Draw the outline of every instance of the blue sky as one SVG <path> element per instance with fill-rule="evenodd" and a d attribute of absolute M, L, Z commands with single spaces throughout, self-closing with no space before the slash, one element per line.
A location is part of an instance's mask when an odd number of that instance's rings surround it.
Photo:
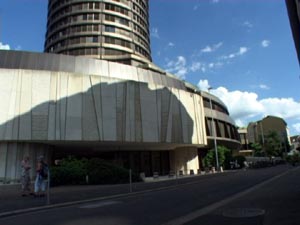
<path fill-rule="evenodd" d="M 220 98 L 227 106 L 231 115 L 239 126 L 245 126 L 251 121 L 256 121 L 268 115 L 280 116 L 287 122 L 291 135 L 300 134 L 300 100 L 299 96 L 300 72 L 284 0 L 150 0 L 150 18 L 151 46 L 153 62 L 160 67 L 205 90 L 210 86 L 214 88 L 211 92 Z M 9 49 L 42 52 L 46 27 L 47 0 L 2 0 L 0 4 L 0 48 Z"/>

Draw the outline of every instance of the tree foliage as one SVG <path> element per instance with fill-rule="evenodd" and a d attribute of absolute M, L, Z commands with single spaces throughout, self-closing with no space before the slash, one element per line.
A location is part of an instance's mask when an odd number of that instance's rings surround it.
<path fill-rule="evenodd" d="M 220 167 L 225 165 L 228 160 L 229 163 L 231 156 L 231 150 L 227 148 L 224 146 L 218 146 L 217 151 L 218 149 L 218 159 Z M 215 154 L 215 150 L 214 149 L 210 149 L 212 150 L 209 150 L 204 158 L 204 165 L 207 167 L 216 166 Z"/>
<path fill-rule="evenodd" d="M 260 143 L 251 143 L 250 146 L 252 150 L 253 148 L 254 152 L 254 156 L 260 157 L 265 156 L 262 146 Z"/>
<path fill-rule="evenodd" d="M 282 147 L 281 146 L 281 140 L 277 132 L 273 131 L 272 131 L 267 134 L 265 139 L 264 148 L 266 155 L 270 157 L 273 156 L 280 156 Z"/>

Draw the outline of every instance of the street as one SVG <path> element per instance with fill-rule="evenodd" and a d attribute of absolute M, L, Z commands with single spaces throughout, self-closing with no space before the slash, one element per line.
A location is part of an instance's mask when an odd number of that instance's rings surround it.
<path fill-rule="evenodd" d="M 85 203 L 62 208 L 58 208 L 24 214 L 8 217 L 0 218 L 0 225 L 17 225 L 21 224 L 26 225 L 75 225 L 84 224 L 94 225 L 104 224 L 125 225 L 186 224 L 190 225 L 201 224 L 228 224 L 228 220 L 224 219 L 222 212 L 231 208 L 257 208 L 265 210 L 264 220 L 264 224 L 295 224 L 300 219 L 298 201 L 300 198 L 300 168 L 294 168 L 283 165 L 264 169 L 230 172 L 225 173 L 220 176 L 208 176 L 202 179 L 186 184 L 182 184 L 166 189 L 107 200 Z M 215 205 L 219 207 L 212 207 L 203 214 L 203 210 Z M 237 198 L 233 198 L 242 192 L 246 193 Z M 267 182 L 262 185 L 258 185 L 263 182 Z"/>

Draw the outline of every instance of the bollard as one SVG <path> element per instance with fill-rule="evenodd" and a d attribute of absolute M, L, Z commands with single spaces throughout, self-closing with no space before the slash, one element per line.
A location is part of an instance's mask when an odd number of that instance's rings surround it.
<path fill-rule="evenodd" d="M 130 190 L 130 194 L 132 191 L 132 171 L 133 170 L 129 169 L 129 184 L 130 188 L 129 186 Z"/>
<path fill-rule="evenodd" d="M 48 167 L 48 171 L 47 186 L 47 203 L 45 204 L 50 205 L 50 177 L 51 173 L 50 175 L 50 170 Z"/>

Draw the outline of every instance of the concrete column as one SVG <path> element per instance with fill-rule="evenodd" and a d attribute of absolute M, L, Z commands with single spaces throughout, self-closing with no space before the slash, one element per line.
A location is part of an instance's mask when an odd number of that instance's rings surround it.
<path fill-rule="evenodd" d="M 170 152 L 170 164 L 171 170 L 177 172 L 177 174 L 180 170 L 183 171 L 183 174 L 186 175 L 190 174 L 190 170 L 193 170 L 196 175 L 196 173 L 199 168 L 198 153 L 197 148 L 193 148 L 192 147 L 188 148 L 180 148 Z"/>

